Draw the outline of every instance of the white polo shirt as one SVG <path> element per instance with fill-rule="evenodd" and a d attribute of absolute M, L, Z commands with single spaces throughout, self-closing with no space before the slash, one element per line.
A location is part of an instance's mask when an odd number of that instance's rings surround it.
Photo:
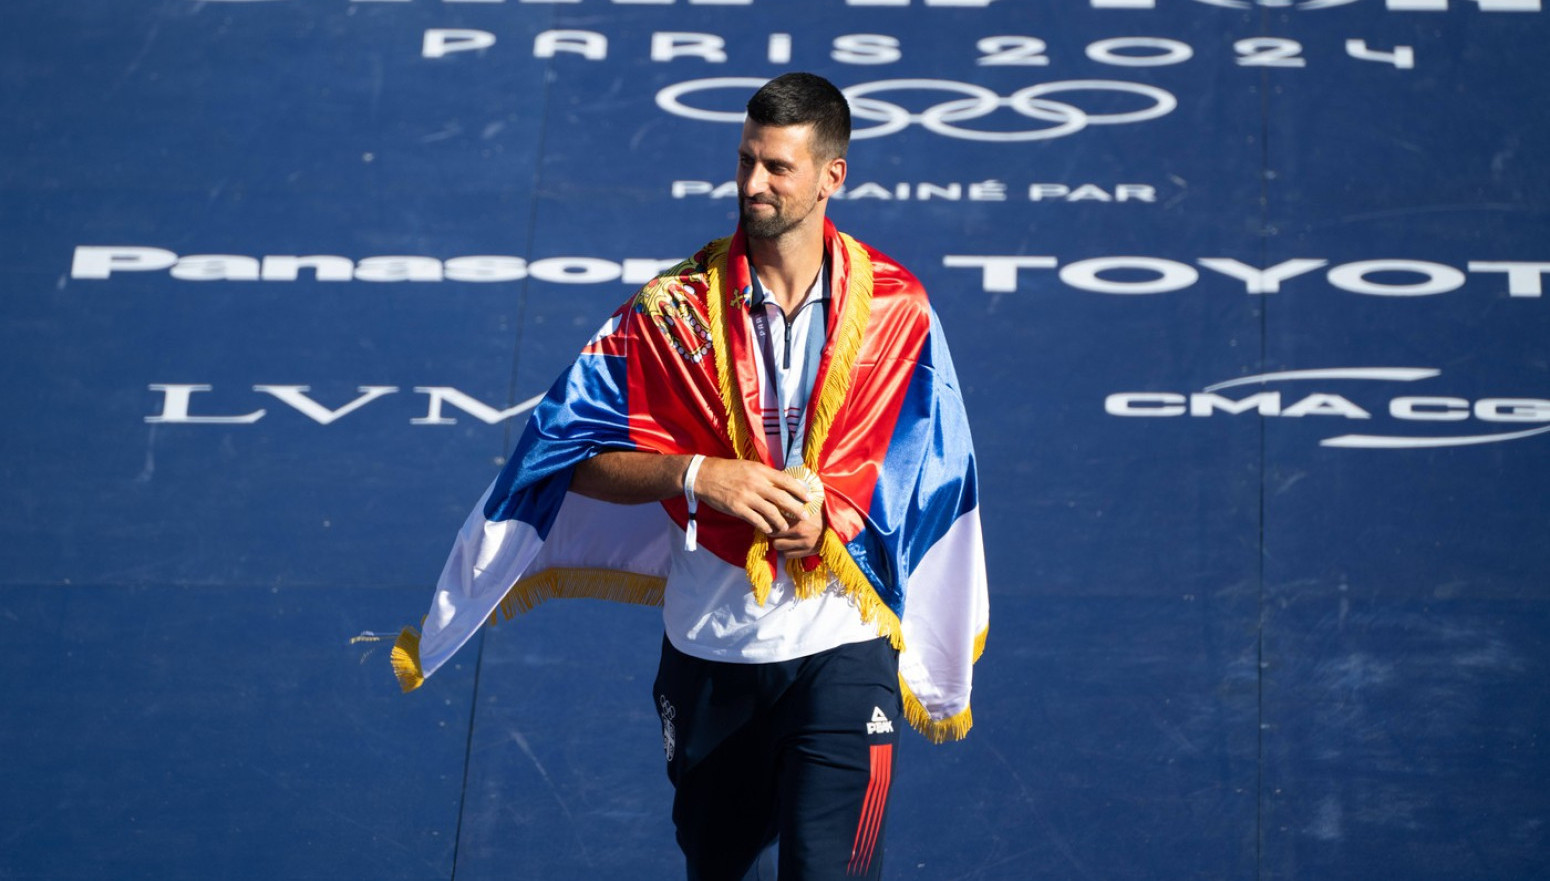
<path fill-rule="evenodd" d="M 746 663 L 778 662 L 803 657 L 843 645 L 877 638 L 876 630 L 862 621 L 857 607 L 846 598 L 833 577 L 824 593 L 798 602 L 793 584 L 781 566 L 764 607 L 757 605 L 744 568 L 726 563 L 704 549 L 690 552 L 676 544 L 664 598 L 664 622 L 669 640 L 681 652 L 701 659 Z M 829 268 L 827 264 L 789 321 L 752 272 L 754 287 L 751 312 L 757 311 L 763 320 L 749 319 L 756 346 L 766 439 L 777 463 L 801 464 L 807 411 L 826 336 Z"/>

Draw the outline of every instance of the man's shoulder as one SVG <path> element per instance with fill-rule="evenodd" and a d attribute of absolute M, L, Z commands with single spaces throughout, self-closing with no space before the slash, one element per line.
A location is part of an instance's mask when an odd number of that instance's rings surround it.
<path fill-rule="evenodd" d="M 861 240 L 847 233 L 841 234 L 865 253 L 872 266 L 875 277 L 906 282 L 913 288 L 921 287 L 920 282 L 901 262 L 870 243 Z"/>
<path fill-rule="evenodd" d="M 852 241 L 865 253 L 870 263 L 873 280 L 873 296 L 913 302 L 922 313 L 929 308 L 926 290 L 920 280 L 899 261 L 875 247 L 852 237 Z"/>

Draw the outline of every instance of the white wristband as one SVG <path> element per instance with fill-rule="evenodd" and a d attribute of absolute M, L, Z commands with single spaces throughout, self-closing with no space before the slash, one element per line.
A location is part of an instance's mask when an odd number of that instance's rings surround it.
<path fill-rule="evenodd" d="M 692 514 L 695 510 L 697 505 L 697 497 L 694 489 L 698 472 L 706 457 L 700 454 L 694 454 L 685 472 L 683 480 L 683 492 Z"/>
<path fill-rule="evenodd" d="M 694 489 L 699 469 L 706 457 L 700 454 L 694 454 L 685 472 L 683 480 L 683 489 L 688 508 L 688 519 L 685 536 L 685 550 L 692 552 L 697 549 L 697 498 Z"/>

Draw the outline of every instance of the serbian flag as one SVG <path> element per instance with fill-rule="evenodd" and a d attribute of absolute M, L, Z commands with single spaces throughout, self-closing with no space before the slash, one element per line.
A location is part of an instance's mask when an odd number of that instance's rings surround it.
<path fill-rule="evenodd" d="M 741 230 L 655 278 L 612 316 L 535 409 L 511 458 L 465 521 L 444 567 L 422 630 L 402 633 L 392 654 L 403 690 L 417 688 L 485 623 L 515 616 L 551 598 L 586 597 L 660 605 L 672 556 L 683 543 L 689 512 L 682 496 L 646 505 L 616 505 L 568 492 L 574 466 L 601 451 L 624 450 L 751 459 L 779 469 L 762 433 L 758 351 L 749 314 L 752 290 Z M 901 649 L 900 677 L 907 719 L 933 742 L 962 738 L 973 724 L 969 703 L 973 663 L 983 650 L 988 626 L 988 603 L 972 443 L 960 391 L 945 340 L 920 283 L 901 266 L 825 223 L 832 290 L 827 336 L 809 405 L 803 463 L 822 481 L 825 530 L 818 553 L 807 559 L 780 559 L 764 536 L 740 520 L 702 506 L 698 516 L 698 552 L 746 573 L 750 591 L 762 604 L 781 565 L 792 575 L 798 598 L 811 597 L 836 582 L 864 619 Z"/>

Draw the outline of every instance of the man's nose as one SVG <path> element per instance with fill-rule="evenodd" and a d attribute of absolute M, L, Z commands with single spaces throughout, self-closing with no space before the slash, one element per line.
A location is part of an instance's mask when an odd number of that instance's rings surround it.
<path fill-rule="evenodd" d="M 745 194 L 750 195 L 761 193 L 767 189 L 768 175 L 761 165 L 756 164 L 747 171 L 743 187 Z"/>

